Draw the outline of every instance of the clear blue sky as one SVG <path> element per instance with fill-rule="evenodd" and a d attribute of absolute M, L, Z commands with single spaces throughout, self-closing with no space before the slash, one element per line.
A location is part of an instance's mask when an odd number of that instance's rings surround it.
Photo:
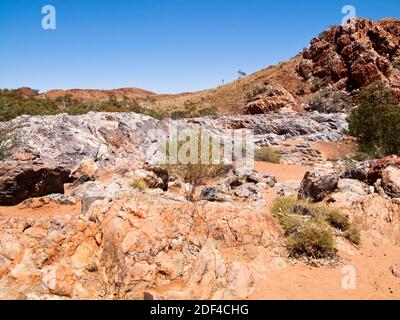
<path fill-rule="evenodd" d="M 162 93 L 170 93 L 203 89 L 219 85 L 224 78 L 226 83 L 236 78 L 236 72 L 240 69 L 249 73 L 290 58 L 306 47 L 312 38 L 331 25 L 340 24 L 342 18 L 341 7 L 347 3 L 356 6 L 358 16 L 376 19 L 400 16 L 400 2 L 396 0 L 328 0 L 281 0 L 277 1 L 261 0 L 112 0 L 0 0 L 0 88 L 13 88 L 28 86 L 42 91 L 57 88 L 102 88 L 139 87 Z M 57 30 L 44 31 L 41 27 L 41 8 L 48 3 L 54 5 L 57 11 Z"/>

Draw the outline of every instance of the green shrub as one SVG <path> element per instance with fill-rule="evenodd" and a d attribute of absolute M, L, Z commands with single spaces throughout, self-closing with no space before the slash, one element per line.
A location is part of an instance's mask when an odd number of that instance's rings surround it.
<path fill-rule="evenodd" d="M 329 81 L 327 78 L 313 77 L 311 80 L 311 90 L 312 92 L 316 92 L 325 87 L 328 85 Z"/>
<path fill-rule="evenodd" d="M 268 147 L 261 147 L 263 148 L 256 149 L 254 153 L 255 160 L 257 161 L 268 162 L 278 164 L 280 163 L 281 157 L 280 153 L 273 149 Z"/>
<path fill-rule="evenodd" d="M 378 156 L 390 155 L 395 154 L 400 154 L 400 107 L 392 91 L 381 82 L 376 82 L 361 90 L 358 100 L 358 105 L 351 113 L 349 117 L 349 133 L 353 136 L 357 138 L 360 145 L 360 150 Z"/>
<path fill-rule="evenodd" d="M 352 225 L 344 232 L 344 237 L 354 244 L 358 246 L 361 242 L 361 234 L 359 229 Z"/>
<path fill-rule="evenodd" d="M 265 91 L 265 87 L 263 84 L 257 83 L 246 93 L 246 100 L 249 101 L 253 100 L 254 98 Z"/>
<path fill-rule="evenodd" d="M 348 112 L 351 108 L 351 102 L 350 97 L 346 94 L 338 90 L 330 88 L 325 88 L 311 98 L 308 103 L 307 110 L 316 111 L 327 113 Z"/>
<path fill-rule="evenodd" d="M 130 186 L 131 187 L 135 189 L 137 189 L 141 191 L 144 191 L 148 189 L 148 184 L 142 179 L 135 179 L 131 181 Z"/>
<path fill-rule="evenodd" d="M 322 221 L 309 220 L 304 223 L 300 229 L 300 230 L 292 234 L 289 238 L 287 244 L 287 248 L 291 257 L 298 257 L 305 256 L 316 259 L 334 257 L 337 251 L 335 247 L 335 238 L 329 226 L 326 222 Z"/>
<path fill-rule="evenodd" d="M 360 244 L 361 239 L 359 230 L 350 222 L 349 218 L 338 211 L 330 208 L 324 205 L 313 204 L 305 201 L 290 197 L 282 197 L 275 200 L 271 208 L 271 213 L 280 223 L 287 237 L 287 248 L 290 256 L 296 257 L 303 256 L 315 258 L 333 257 L 336 253 L 335 240 L 333 230 L 335 229 L 342 232 L 343 236 L 356 245 Z"/>
<path fill-rule="evenodd" d="M 224 166 L 222 163 L 222 157 L 219 164 L 212 164 L 212 145 L 209 146 L 208 154 L 209 156 L 208 163 L 203 163 L 202 154 L 203 150 L 201 144 L 200 133 L 197 141 L 198 141 L 197 159 L 194 157 L 197 155 L 193 155 L 192 163 L 180 163 L 178 158 L 176 164 L 169 160 L 171 153 L 171 149 L 173 146 L 168 142 L 166 146 L 162 146 L 166 155 L 168 163 L 163 165 L 163 168 L 167 170 L 170 176 L 179 178 L 190 185 L 189 191 L 187 189 L 186 196 L 187 200 L 191 201 L 195 201 L 196 190 L 209 179 L 214 178 L 220 174 Z M 183 146 L 184 148 L 184 142 L 177 143 L 177 153 L 179 154 Z M 189 150 L 186 154 L 189 158 L 192 157 Z"/>
<path fill-rule="evenodd" d="M 174 119 L 195 118 L 207 116 L 214 116 L 218 114 L 218 110 L 216 106 L 206 107 L 200 108 L 194 102 L 190 101 L 186 101 L 185 104 L 185 109 L 172 112 L 170 115 L 171 118 Z"/>
<path fill-rule="evenodd" d="M 144 114 L 159 119 L 168 117 L 168 113 L 142 107 L 136 100 L 130 100 L 126 98 L 118 100 L 116 97 L 112 96 L 106 101 L 82 101 L 75 99 L 69 94 L 53 99 L 38 98 L 37 96 L 26 96 L 19 90 L 0 90 L 0 121 L 7 121 L 15 118 L 21 115 L 53 115 L 61 113 L 66 113 L 72 115 L 78 115 L 85 114 L 91 111 L 100 112 L 134 112 Z"/>

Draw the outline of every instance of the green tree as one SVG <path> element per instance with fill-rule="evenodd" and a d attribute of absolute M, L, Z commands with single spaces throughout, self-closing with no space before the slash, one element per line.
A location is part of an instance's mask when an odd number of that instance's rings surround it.
<path fill-rule="evenodd" d="M 358 139 L 362 151 L 370 153 L 379 156 L 385 155 L 400 154 L 400 107 L 396 98 L 390 88 L 386 87 L 382 82 L 378 81 L 361 90 L 357 107 L 353 109 L 349 117 L 349 126 L 350 134 Z"/>

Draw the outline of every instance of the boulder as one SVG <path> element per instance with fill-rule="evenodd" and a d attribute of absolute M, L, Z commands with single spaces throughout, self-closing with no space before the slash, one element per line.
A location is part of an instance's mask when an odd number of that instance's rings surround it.
<path fill-rule="evenodd" d="M 248 102 L 244 109 L 244 112 L 251 115 L 258 114 L 268 113 L 269 112 L 278 110 L 285 107 L 294 107 L 297 103 L 293 96 L 282 86 L 278 84 L 273 85 L 269 84 L 262 90 L 262 93 L 257 95 Z"/>
<path fill-rule="evenodd" d="M 352 193 L 363 196 L 368 195 L 369 191 L 369 187 L 367 184 L 357 180 L 349 179 L 340 179 L 338 183 L 338 184 L 337 188 L 339 192 L 343 192 Z"/>
<path fill-rule="evenodd" d="M 226 201 L 226 198 L 224 194 L 220 192 L 220 190 L 219 186 L 208 186 L 210 187 L 206 187 L 201 191 L 201 195 L 202 199 L 212 202 L 222 202 Z"/>
<path fill-rule="evenodd" d="M 310 173 L 308 171 L 302 181 L 298 195 L 298 199 L 306 199 L 310 200 L 314 202 L 321 202 L 329 194 L 333 192 L 337 189 L 339 180 L 337 173 L 326 174 L 328 175 L 322 175 L 316 172 Z"/>
<path fill-rule="evenodd" d="M 368 180 L 368 176 L 369 166 L 370 166 L 369 162 L 364 162 L 362 163 L 356 164 L 351 166 L 345 170 L 345 171 L 341 176 L 341 178 L 346 179 L 353 179 L 358 180 L 363 182 L 367 182 Z"/>
<path fill-rule="evenodd" d="M 391 166 L 393 167 L 400 168 L 400 157 L 398 156 L 389 156 L 391 157 L 386 157 L 375 161 L 372 163 L 370 168 L 368 172 L 368 181 L 369 185 L 374 185 L 376 181 L 380 179 L 382 180 L 383 179 L 384 171 L 387 167 Z"/>
<path fill-rule="evenodd" d="M 395 167 L 393 166 L 389 166 L 383 171 L 382 182 L 382 186 L 386 194 L 392 198 L 400 198 L 400 168 Z"/>
<path fill-rule="evenodd" d="M 262 199 L 262 195 L 260 192 L 260 191 L 254 184 L 250 183 L 246 183 L 238 187 L 235 192 L 235 195 L 240 198 L 248 199 L 254 201 L 256 201 Z"/>
<path fill-rule="evenodd" d="M 36 163 L 26 163 L 22 164 L 16 163 L 8 163 L 0 165 L 0 205 L 5 206 L 11 206 L 16 205 L 29 198 L 40 197 L 55 193 L 64 193 L 64 184 L 70 182 L 70 170 L 62 167 L 53 166 Z"/>

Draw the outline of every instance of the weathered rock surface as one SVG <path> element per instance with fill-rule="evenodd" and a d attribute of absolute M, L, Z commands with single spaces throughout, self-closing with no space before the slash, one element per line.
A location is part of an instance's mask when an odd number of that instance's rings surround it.
<path fill-rule="evenodd" d="M 391 86 L 399 96 L 400 72 L 395 66 L 400 60 L 400 37 L 398 32 L 400 21 L 396 19 L 385 19 L 374 23 L 369 19 L 352 19 L 346 26 L 338 26 L 322 33 L 311 41 L 310 47 L 303 52 L 303 59 L 297 67 L 297 72 L 307 80 L 312 76 L 327 80 L 331 84 L 344 84 L 345 89 L 350 91 L 372 83 L 376 80 L 382 80 Z"/>
<path fill-rule="evenodd" d="M 325 175 L 322 175 L 316 172 L 308 172 L 305 176 L 301 184 L 300 189 L 298 195 L 299 199 L 306 199 L 310 200 L 314 202 L 319 202 L 323 200 L 329 194 L 336 190 L 338 186 L 339 178 L 337 174 L 333 173 Z"/>
<path fill-rule="evenodd" d="M 392 198 L 400 198 L 400 168 L 398 168 L 393 166 L 389 166 L 383 171 L 382 184 L 383 189 L 384 189 L 386 194 Z"/>
<path fill-rule="evenodd" d="M 278 84 L 268 84 L 263 88 L 261 93 L 252 98 L 246 105 L 244 109 L 244 113 L 253 115 L 258 114 L 268 113 L 272 111 L 276 111 L 282 108 L 287 107 L 294 107 L 297 103 L 293 96 L 282 86 Z"/>
<path fill-rule="evenodd" d="M 166 119 L 161 121 L 135 113 L 97 113 L 91 112 L 85 115 L 71 116 L 63 114 L 52 116 L 21 116 L 9 122 L 0 123 L 0 127 L 17 128 L 19 143 L 12 153 L 11 158 L 18 158 L 20 154 L 30 155 L 29 158 L 39 160 L 44 163 L 53 163 L 74 170 L 75 174 L 84 180 L 92 177 L 93 169 L 114 166 L 124 168 L 134 163 L 152 162 L 160 157 L 159 145 L 166 136 L 171 125 L 175 125 L 181 128 L 201 128 L 222 138 L 232 136 L 232 130 L 240 131 L 244 129 L 253 130 L 255 135 L 255 143 L 260 146 L 279 145 L 290 139 L 309 141 L 338 141 L 343 139 L 348 128 L 345 114 L 321 114 L 316 112 L 308 114 L 284 113 L 285 112 L 248 116 L 225 116 L 217 118 L 209 117 L 174 121 Z M 110 136 L 116 129 L 118 133 L 115 142 Z"/>
<path fill-rule="evenodd" d="M 70 181 L 70 172 L 67 168 L 46 165 L 38 163 L 11 163 L 4 163 L 0 165 L 0 205 L 10 206 L 15 205 L 31 197 L 39 197 L 55 193 L 64 193 L 64 184 Z"/>
<path fill-rule="evenodd" d="M 248 297 L 254 288 L 254 279 L 264 278 L 266 273 L 285 265 L 284 260 L 271 252 L 271 248 L 279 248 L 280 229 L 274 220 L 266 216 L 265 210 L 231 204 L 200 203 L 196 206 L 185 201 L 177 202 L 164 197 L 131 193 L 113 202 L 105 202 L 101 205 L 90 209 L 87 215 L 75 216 L 66 214 L 50 217 L 27 218 L 21 217 L 0 217 L 0 299 L 143 299 L 145 291 L 154 298 L 191 299 L 227 299 Z"/>

